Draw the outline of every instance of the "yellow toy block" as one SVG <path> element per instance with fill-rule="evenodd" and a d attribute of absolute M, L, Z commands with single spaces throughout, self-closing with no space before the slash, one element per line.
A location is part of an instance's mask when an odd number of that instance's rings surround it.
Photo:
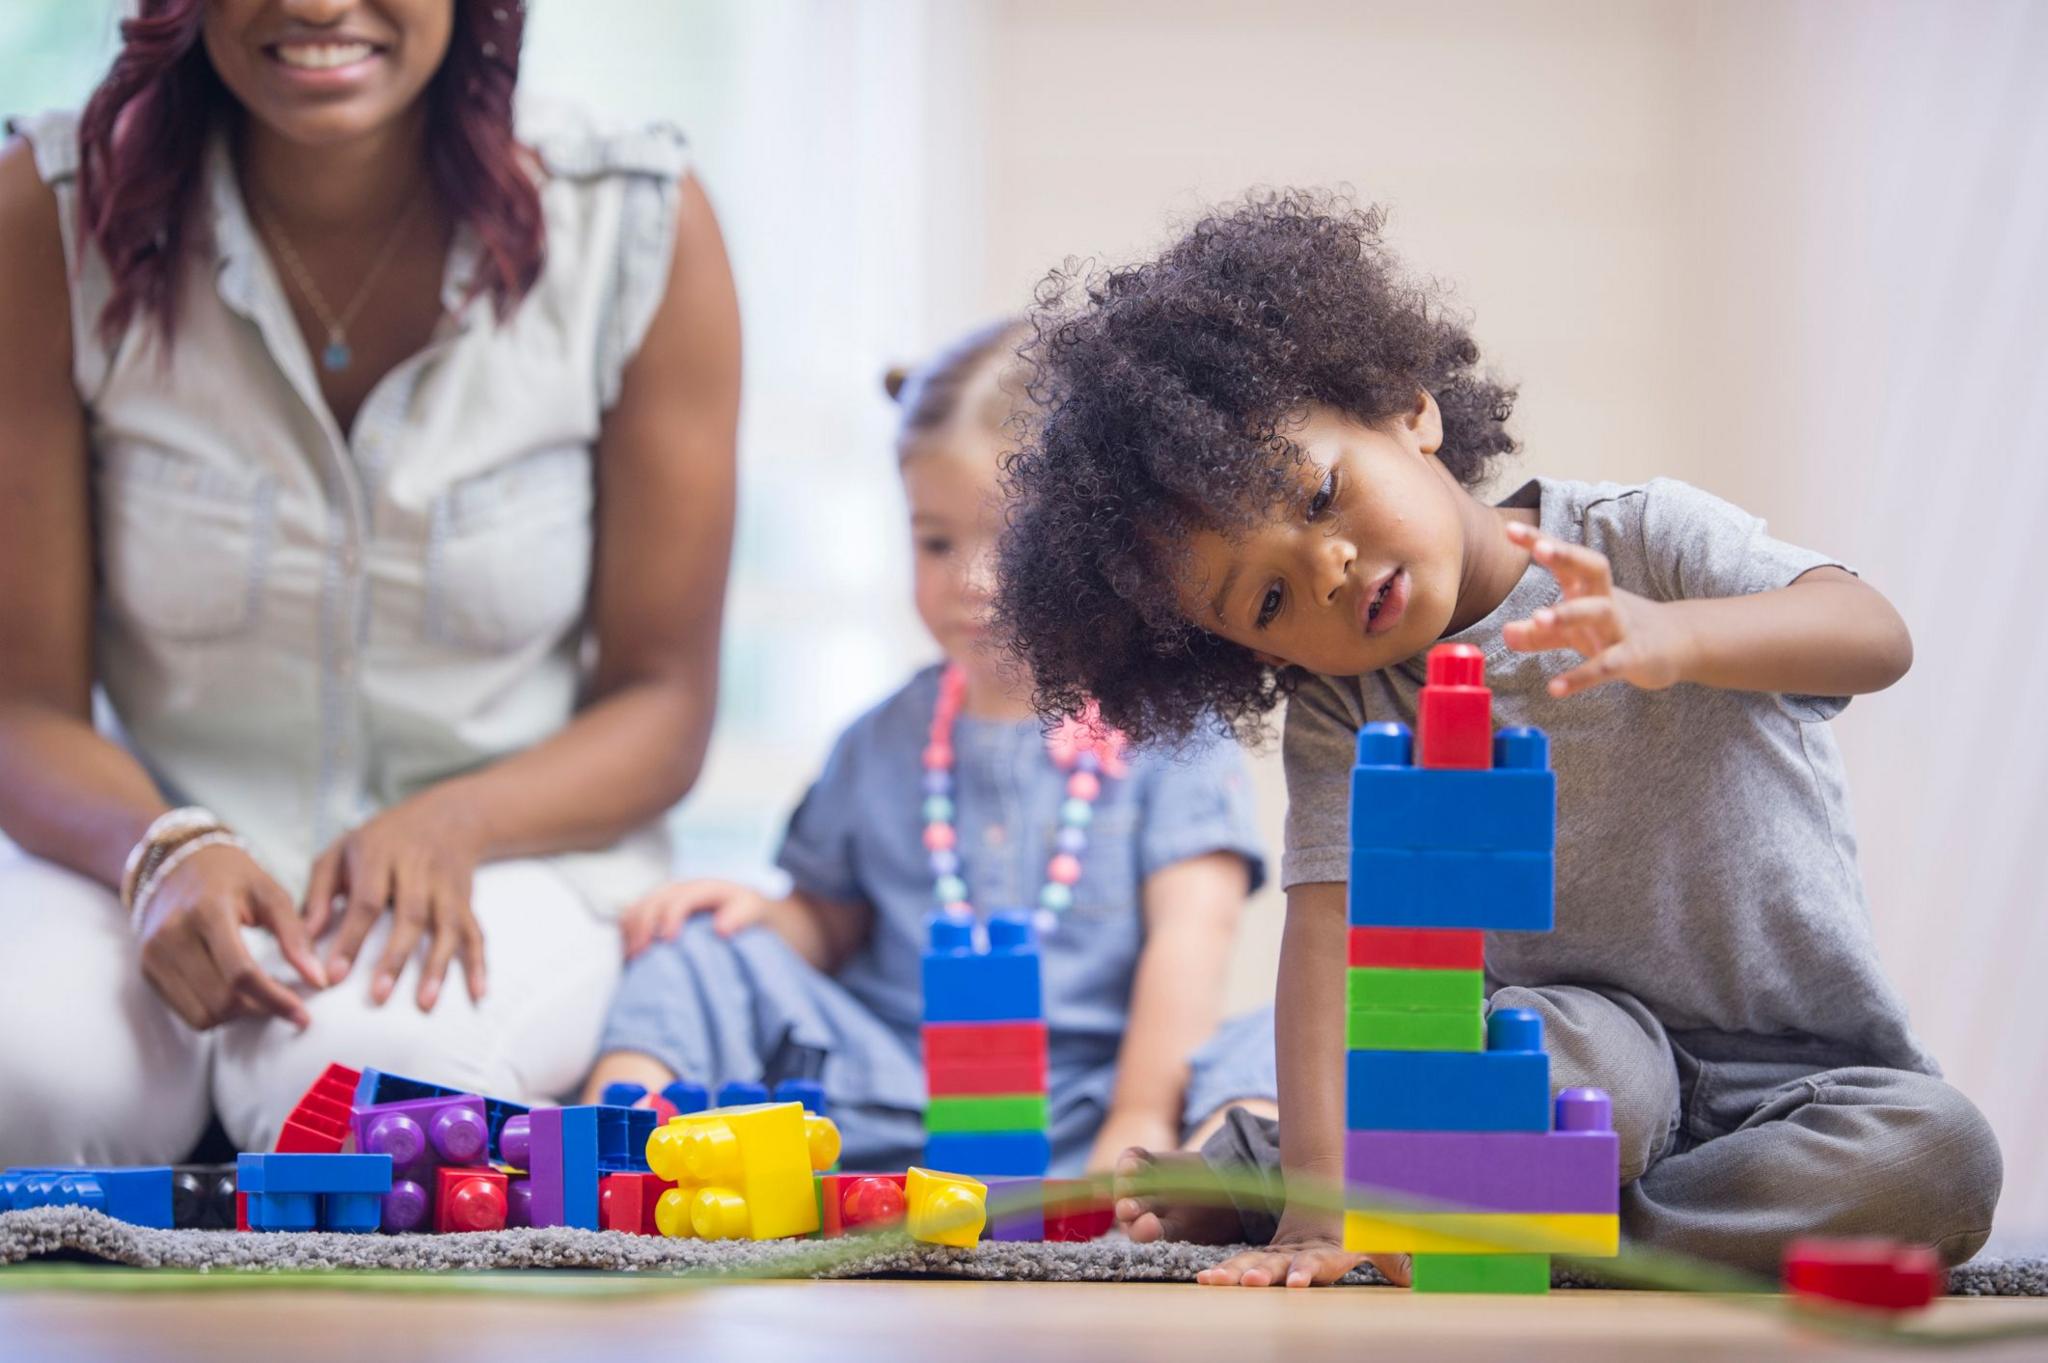
<path fill-rule="evenodd" d="M 1556 1253 L 1589 1256 L 1618 1255 L 1618 1216 L 1611 1213 L 1429 1213 L 1389 1217 L 1361 1211 L 1347 1211 L 1344 1224 L 1344 1246 L 1347 1251 L 1365 1253 L 1458 1254 L 1515 1254 Z"/>
<path fill-rule="evenodd" d="M 967 1248 L 976 1246 L 986 1220 L 987 1185 L 970 1178 L 910 1167 L 906 1176 L 907 1228 L 914 1241 Z"/>
<path fill-rule="evenodd" d="M 650 1136 L 646 1150 L 649 1166 L 659 1178 L 676 1183 L 658 1199 L 655 1215 L 658 1230 L 670 1237 L 771 1239 L 814 1233 L 820 1225 L 812 1174 L 837 1160 L 840 1142 L 836 1126 L 825 1118 L 806 1115 L 799 1103 L 787 1102 L 722 1108 L 677 1116 Z"/>

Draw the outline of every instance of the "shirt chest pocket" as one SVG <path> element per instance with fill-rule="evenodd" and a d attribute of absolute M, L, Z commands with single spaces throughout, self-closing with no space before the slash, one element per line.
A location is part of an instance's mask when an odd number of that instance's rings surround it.
<path fill-rule="evenodd" d="M 276 511 L 276 483 L 263 475 L 208 466 L 164 451 L 132 446 L 112 450 L 98 464 L 95 476 L 97 562 L 104 605 L 140 635 L 177 642 L 215 641 L 239 635 L 252 627 L 260 610 Z"/>
<path fill-rule="evenodd" d="M 430 512 L 426 550 L 424 632 L 434 642 L 470 651 L 513 652 L 537 643 L 552 643 L 582 618 L 588 593 L 593 540 L 591 458 L 587 449 L 578 447 L 547 451 L 461 482 L 436 499 Z"/>

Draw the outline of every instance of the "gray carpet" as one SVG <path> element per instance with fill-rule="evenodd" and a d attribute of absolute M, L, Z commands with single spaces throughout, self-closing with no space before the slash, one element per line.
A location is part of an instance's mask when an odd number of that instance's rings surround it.
<path fill-rule="evenodd" d="M 688 1270 L 748 1277 L 800 1275 L 824 1277 L 930 1276 L 1032 1281 L 1187 1281 L 1220 1256 L 1216 1247 L 1158 1244 L 1139 1246 L 1115 1238 L 1081 1244 L 989 1242 L 972 1251 L 894 1242 L 848 1257 L 850 1242 L 705 1242 L 561 1228 L 431 1236 L 397 1236 L 144 1229 L 77 1207 L 0 1212 L 0 1263 L 82 1256 L 139 1267 L 262 1272 L 340 1269 L 462 1270 L 536 1268 L 668 1273 Z M 1952 1273 L 1950 1291 L 1961 1295 L 2048 1296 L 2048 1256 L 1975 1262 Z M 1367 1267 L 1344 1280 L 1361 1285 L 1382 1281 Z"/>

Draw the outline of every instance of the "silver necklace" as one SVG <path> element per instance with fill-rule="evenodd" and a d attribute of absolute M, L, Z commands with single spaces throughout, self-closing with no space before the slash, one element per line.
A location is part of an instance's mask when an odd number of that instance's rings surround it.
<path fill-rule="evenodd" d="M 273 240 L 289 274 L 326 332 L 327 342 L 321 353 L 321 366 L 332 374 L 347 370 L 353 355 L 347 340 L 347 327 L 353 322 L 394 253 L 403 234 L 425 196 L 417 192 L 394 223 L 353 297 L 338 315 L 330 307 L 269 207 L 258 206 L 265 228 Z"/>

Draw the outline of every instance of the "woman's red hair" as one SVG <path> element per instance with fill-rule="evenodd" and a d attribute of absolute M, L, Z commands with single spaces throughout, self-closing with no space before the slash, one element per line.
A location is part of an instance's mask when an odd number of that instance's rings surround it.
<path fill-rule="evenodd" d="M 80 237 L 98 247 L 111 271 L 113 290 L 97 322 L 100 340 L 111 348 L 138 312 L 155 322 L 167 340 L 173 331 L 177 271 L 186 248 L 190 200 L 203 179 L 201 161 L 210 132 L 235 99 L 215 73 L 200 38 L 205 0 L 140 0 L 137 16 L 121 23 L 122 50 L 82 111 L 79 128 Z M 469 283 L 474 293 L 489 293 L 501 317 L 512 309 L 539 276 L 545 253 L 543 218 L 530 158 L 513 133 L 513 103 L 524 24 L 522 0 L 456 0 L 450 48 L 423 96 L 428 102 L 427 160 L 430 177 L 458 220 L 468 223 L 481 245 L 478 273 Z"/>

